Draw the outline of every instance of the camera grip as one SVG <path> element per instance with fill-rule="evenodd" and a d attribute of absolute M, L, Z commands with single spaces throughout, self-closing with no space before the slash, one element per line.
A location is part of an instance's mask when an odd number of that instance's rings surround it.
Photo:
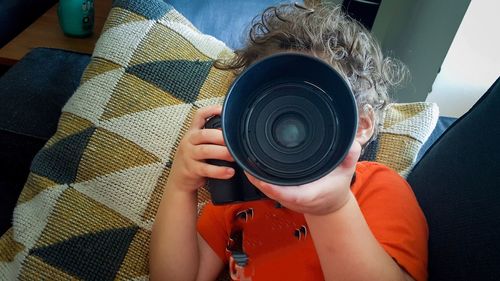
<path fill-rule="evenodd" d="M 218 205 L 225 204 L 241 200 L 241 196 L 238 187 L 238 181 L 236 176 L 231 177 L 233 178 L 223 180 L 219 179 L 209 178 L 207 186 L 210 193 L 212 202 L 214 205 Z M 224 166 L 233 168 L 237 171 L 235 164 L 227 161 L 221 160 L 216 160 L 212 159 L 207 161 L 208 164 L 219 166 Z"/>
<path fill-rule="evenodd" d="M 239 201 L 241 197 L 237 189 L 237 178 L 235 174 L 232 178 L 225 180 L 209 178 L 207 186 L 209 191 L 211 195 L 212 202 L 214 205 L 218 205 L 225 204 L 236 201 Z M 221 129 L 221 120 L 220 116 L 214 116 L 209 119 L 205 124 L 205 128 L 210 129 Z M 237 171 L 236 165 L 237 164 L 222 160 L 211 159 L 206 162 L 212 165 L 230 167 Z"/>
<path fill-rule="evenodd" d="M 206 163 L 213 165 L 230 167 L 234 169 L 235 173 L 233 177 L 225 180 L 209 178 L 208 181 L 207 188 L 211 195 L 211 200 L 214 205 L 221 205 L 230 203 L 254 200 L 256 200 L 266 197 L 262 193 L 249 182 L 243 171 L 236 163 L 222 160 L 210 159 Z M 210 129 L 221 129 L 221 116 L 215 116 L 206 121 L 205 128 Z"/>

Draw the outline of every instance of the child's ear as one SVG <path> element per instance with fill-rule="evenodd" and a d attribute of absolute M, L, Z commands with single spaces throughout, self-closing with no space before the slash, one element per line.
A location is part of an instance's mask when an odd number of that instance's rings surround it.
<path fill-rule="evenodd" d="M 366 144 L 371 138 L 374 132 L 374 118 L 375 118 L 373 109 L 369 104 L 365 104 L 359 114 L 358 127 L 355 140 L 359 142 L 362 146 Z"/>

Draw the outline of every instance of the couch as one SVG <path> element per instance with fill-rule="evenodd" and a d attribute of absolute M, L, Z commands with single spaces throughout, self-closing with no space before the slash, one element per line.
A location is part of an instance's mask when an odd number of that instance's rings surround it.
<path fill-rule="evenodd" d="M 500 135 L 499 117 L 494 106 L 500 102 L 500 84 L 498 80 L 471 111 L 459 119 L 441 117 L 433 133 L 419 154 L 417 163 L 408 178 L 429 222 L 430 234 L 430 254 L 429 267 L 431 280 L 498 280 L 500 276 L 500 241 L 497 237 L 500 233 L 500 203 L 498 199 L 500 176 L 500 150 L 494 142 Z M 31 161 L 36 153 L 55 132 L 61 109 L 76 89 L 83 71 L 90 60 L 90 56 L 58 50 L 41 48 L 32 51 L 0 79 L 0 142 L 2 146 L 0 153 L 0 167 L 3 171 L 0 176 L 2 216 L 2 232 L 6 230 L 16 200 L 28 174 Z M 195 5 L 188 5 L 183 1 L 170 1 L 202 31 L 223 39 L 232 47 L 238 47 L 240 43 L 235 26 L 243 27 L 249 19 L 242 16 L 242 10 L 252 14 L 265 3 L 248 4 L 247 10 L 237 9 L 227 1 L 200 1 Z M 226 14 L 239 16 L 233 18 L 235 23 L 228 30 L 220 16 L 220 10 L 234 8 Z"/>
<path fill-rule="evenodd" d="M 3 26 L 0 30 L 0 48 L 6 44 L 47 10 L 57 2 L 56 0 L 7 0 L 0 3 L 0 26 Z"/>

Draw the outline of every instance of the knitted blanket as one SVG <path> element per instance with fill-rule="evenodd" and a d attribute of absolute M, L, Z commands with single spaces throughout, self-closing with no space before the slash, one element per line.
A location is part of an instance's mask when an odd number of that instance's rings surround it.
<path fill-rule="evenodd" d="M 189 126 L 193 113 L 200 107 L 221 103 L 227 90 L 234 78 L 232 73 L 214 68 L 214 59 L 231 57 L 234 53 L 219 40 L 201 33 L 171 6 L 160 0 L 115 0 L 91 61 L 82 78 L 81 85 L 63 109 L 57 132 L 37 155 L 33 162 L 30 175 L 13 214 L 13 227 L 0 238 L 0 280 L 148 280 L 148 252 L 151 229 L 177 145 Z M 421 103 L 393 107 L 385 117 L 381 138 L 372 148 L 372 158 L 390 166 L 404 174 L 410 169 L 419 148 L 429 135 L 437 117 L 437 108 L 431 104 Z M 206 190 L 199 190 L 199 209 L 209 199 Z"/>

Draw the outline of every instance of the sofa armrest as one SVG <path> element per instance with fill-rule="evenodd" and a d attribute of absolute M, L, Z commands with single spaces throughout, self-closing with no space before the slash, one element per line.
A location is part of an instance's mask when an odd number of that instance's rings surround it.
<path fill-rule="evenodd" d="M 437 123 L 435 128 L 431 134 L 426 142 L 424 143 L 419 152 L 415 163 L 418 163 L 423 156 L 426 152 L 439 138 L 448 128 L 451 125 L 457 120 L 457 118 L 451 117 L 440 116 Z"/>

